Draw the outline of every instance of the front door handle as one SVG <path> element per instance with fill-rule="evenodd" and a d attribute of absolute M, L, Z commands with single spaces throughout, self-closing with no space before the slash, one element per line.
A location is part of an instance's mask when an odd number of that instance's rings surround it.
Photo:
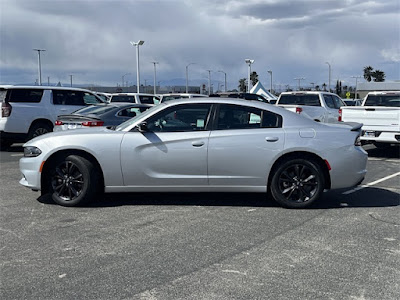
<path fill-rule="evenodd" d="M 279 137 L 266 137 L 266 141 L 269 142 L 275 142 L 279 140 Z"/>
<path fill-rule="evenodd" d="M 200 147 L 204 145 L 206 143 L 203 141 L 194 141 L 193 143 L 192 141 L 192 146 L 196 147 Z"/>

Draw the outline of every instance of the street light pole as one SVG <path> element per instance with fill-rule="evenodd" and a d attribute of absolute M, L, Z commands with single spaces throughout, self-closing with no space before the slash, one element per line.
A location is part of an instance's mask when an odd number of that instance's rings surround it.
<path fill-rule="evenodd" d="M 124 87 L 125 83 L 125 77 L 126 75 L 130 75 L 132 73 L 127 73 L 123 75 L 122 76 L 122 86 L 120 87 Z"/>
<path fill-rule="evenodd" d="M 157 64 L 159 63 L 155 61 L 153 62 L 152 62 L 154 66 L 154 96 L 156 93 L 156 64 Z"/>
<path fill-rule="evenodd" d="M 41 57 L 40 52 L 43 51 L 47 51 L 44 49 L 33 49 L 33 50 L 38 52 L 38 69 L 39 83 L 40 87 L 42 85 L 41 74 Z"/>
<path fill-rule="evenodd" d="M 208 95 L 212 94 L 211 93 L 211 71 L 213 70 L 207 70 L 208 72 Z"/>
<path fill-rule="evenodd" d="M 269 73 L 271 77 L 270 80 L 270 92 L 272 95 L 272 70 L 268 70 L 267 72 Z"/>
<path fill-rule="evenodd" d="M 72 88 L 72 81 L 73 75 L 69 75 L 70 77 L 70 85 Z"/>
<path fill-rule="evenodd" d="M 227 81 L 226 77 L 227 79 L 226 75 L 227 76 L 226 72 L 225 72 L 221 70 L 217 71 L 223 73 L 224 73 L 224 92 L 228 91 L 227 90 L 227 84 L 226 79 Z"/>
<path fill-rule="evenodd" d="M 247 63 L 249 68 L 248 69 L 248 78 L 247 91 L 249 94 L 250 89 L 250 85 L 251 69 L 251 64 L 253 64 L 255 60 L 249 59 L 245 59 L 246 64 Z"/>
<path fill-rule="evenodd" d="M 355 78 L 356 79 L 356 83 L 355 90 L 354 101 L 357 97 L 357 88 L 358 78 L 362 78 L 362 76 L 351 76 L 351 78 Z"/>
<path fill-rule="evenodd" d="M 131 44 L 132 45 L 136 47 L 137 66 L 137 93 L 141 92 L 140 91 L 140 78 L 139 61 L 139 46 L 143 45 L 144 43 L 144 41 L 140 40 L 137 42 L 130 42 Z"/>
<path fill-rule="evenodd" d="M 331 66 L 329 62 L 326 62 L 327 65 L 328 63 L 329 69 L 329 75 L 328 88 L 329 93 L 331 90 L 330 88 L 331 84 Z"/>
<path fill-rule="evenodd" d="M 298 89 L 300 92 L 300 81 L 306 79 L 302 77 L 298 77 L 300 78 L 295 78 L 293 79 L 298 80 Z"/>
<path fill-rule="evenodd" d="M 188 68 L 191 64 L 192 65 L 196 63 L 188 63 L 190 64 L 186 65 L 186 93 L 188 93 Z"/>

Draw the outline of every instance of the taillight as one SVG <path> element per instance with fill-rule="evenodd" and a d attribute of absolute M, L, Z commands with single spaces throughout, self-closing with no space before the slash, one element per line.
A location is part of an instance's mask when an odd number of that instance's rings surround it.
<path fill-rule="evenodd" d="M 59 126 L 63 125 L 63 122 L 59 120 L 56 120 L 55 122 L 55 126 Z"/>
<path fill-rule="evenodd" d="M 12 107 L 9 103 L 5 102 L 2 102 L 1 108 L 2 110 L 2 117 L 8 117 L 10 116 L 12 111 Z"/>
<path fill-rule="evenodd" d="M 301 113 L 303 109 L 300 107 L 296 107 L 296 113 L 300 114 Z"/>
<path fill-rule="evenodd" d="M 354 143 L 355 146 L 362 146 L 361 139 L 360 140 L 360 135 L 358 135 Z"/>
<path fill-rule="evenodd" d="M 338 112 L 339 113 L 338 117 L 338 121 L 341 122 L 342 122 L 342 109 L 339 109 Z"/>
<path fill-rule="evenodd" d="M 104 121 L 86 121 L 82 123 L 82 126 L 93 127 L 98 126 L 102 126 L 104 125 Z"/>

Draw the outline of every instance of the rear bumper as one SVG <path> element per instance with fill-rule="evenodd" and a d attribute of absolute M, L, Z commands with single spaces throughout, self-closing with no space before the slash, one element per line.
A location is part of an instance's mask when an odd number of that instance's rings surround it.
<path fill-rule="evenodd" d="M 400 132 L 387 132 L 381 131 L 367 130 L 363 130 L 360 139 L 365 142 L 374 142 L 389 143 L 393 143 L 400 144 Z"/>

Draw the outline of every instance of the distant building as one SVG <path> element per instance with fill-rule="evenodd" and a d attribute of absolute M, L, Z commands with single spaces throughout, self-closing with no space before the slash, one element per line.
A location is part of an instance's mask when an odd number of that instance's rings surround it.
<path fill-rule="evenodd" d="M 400 91 L 400 80 L 398 81 L 377 82 L 368 82 L 358 83 L 357 85 L 357 89 L 358 97 L 361 99 L 365 97 L 368 93 L 368 92 L 377 91 Z"/>

